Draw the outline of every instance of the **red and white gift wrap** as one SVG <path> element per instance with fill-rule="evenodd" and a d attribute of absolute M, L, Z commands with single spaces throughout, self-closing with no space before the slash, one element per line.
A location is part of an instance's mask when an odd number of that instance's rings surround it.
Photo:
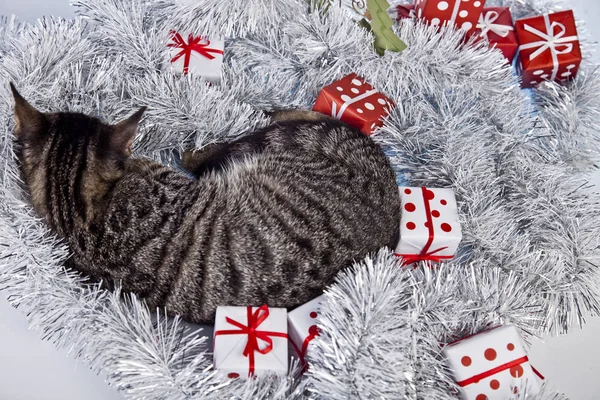
<path fill-rule="evenodd" d="M 519 46 L 518 41 L 513 24 L 513 20 L 509 8 L 505 7 L 491 7 L 489 8 L 484 8 L 476 27 L 475 35 L 480 38 L 487 38 L 491 46 L 497 48 L 502 52 L 506 59 L 512 62 Z"/>
<path fill-rule="evenodd" d="M 260 307 L 218 307 L 216 312 L 213 347 L 213 364 L 216 369 L 226 372 L 230 378 L 245 377 L 267 374 L 285 375 L 288 371 L 288 353 L 287 312 L 284 308 L 269 308 L 264 305 Z"/>
<path fill-rule="evenodd" d="M 580 65 L 582 58 L 573 12 L 568 10 L 525 19 L 517 20 L 515 27 L 520 45 L 519 50 L 520 61 L 519 65 L 524 87 L 531 87 L 545 80 L 562 82 L 575 77 Z"/>
<path fill-rule="evenodd" d="M 440 25 L 455 26 L 459 29 L 464 30 L 468 35 L 474 32 L 483 8 L 485 0 L 415 0 L 415 11 L 418 18 L 421 18 L 433 25 Z"/>
<path fill-rule="evenodd" d="M 303 364 L 305 364 L 305 358 L 309 343 L 319 334 L 319 330 L 315 322 L 320 311 L 320 307 L 325 297 L 321 295 L 313 300 L 298 307 L 288 313 L 288 328 L 290 343 L 293 348 L 294 352 L 300 359 Z"/>
<path fill-rule="evenodd" d="M 364 133 L 368 135 L 372 134 L 375 129 L 383 124 L 383 119 L 395 105 L 391 100 L 376 90 L 362 79 L 353 73 L 336 82 L 322 89 L 314 105 L 313 110 L 333 117 L 341 120 L 359 129 Z"/>
<path fill-rule="evenodd" d="M 194 73 L 203 77 L 209 81 L 215 83 L 219 83 L 221 76 L 221 67 L 223 62 L 224 48 L 224 41 L 220 40 L 212 40 L 191 34 L 183 35 L 172 30 L 171 35 L 171 40 L 168 44 L 171 65 L 171 69 L 177 73 L 182 74 Z"/>
<path fill-rule="evenodd" d="M 396 6 L 396 13 L 395 18 L 398 22 L 399 21 L 403 19 L 412 19 L 416 18 L 415 5 L 413 4 L 400 4 Z"/>
<path fill-rule="evenodd" d="M 402 206 L 400 228 L 400 240 L 395 252 L 397 256 L 403 257 L 405 265 L 421 261 L 440 262 L 453 257 L 462 238 L 461 228 L 459 220 L 456 200 L 452 189 L 448 189 L 417 187 L 399 187 Z"/>
<path fill-rule="evenodd" d="M 453 370 L 454 378 L 461 389 L 462 397 L 467 400 L 503 400 L 511 398 L 515 394 L 526 391 L 528 395 L 532 396 L 539 392 L 539 380 L 530 364 L 517 329 L 513 326 L 502 326 L 455 342 L 445 347 L 443 352 Z"/>

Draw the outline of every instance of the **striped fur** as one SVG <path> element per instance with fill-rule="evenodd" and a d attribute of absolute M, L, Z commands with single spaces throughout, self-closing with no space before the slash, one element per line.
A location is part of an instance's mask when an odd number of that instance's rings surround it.
<path fill-rule="evenodd" d="M 330 119 L 304 121 L 287 119 L 198 157 L 188 157 L 188 166 L 199 178 L 193 179 L 175 170 L 145 159 L 127 157 L 126 141 L 118 128 L 80 114 L 35 114 L 16 110 L 20 163 L 35 207 L 54 231 L 66 239 L 73 253 L 69 265 L 93 278 L 107 283 L 120 282 L 124 290 L 136 293 L 152 307 L 161 305 L 193 322 L 211 322 L 218 305 L 262 305 L 291 307 L 304 303 L 319 294 L 341 268 L 383 246 L 395 246 L 398 234 L 400 203 L 394 174 L 383 152 L 373 141 L 356 130 Z"/>

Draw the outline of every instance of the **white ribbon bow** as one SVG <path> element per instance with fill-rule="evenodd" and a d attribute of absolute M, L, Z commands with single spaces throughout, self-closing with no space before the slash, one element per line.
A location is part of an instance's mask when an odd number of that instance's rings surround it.
<path fill-rule="evenodd" d="M 482 37 L 487 36 L 488 32 L 492 32 L 499 36 L 503 37 L 507 37 L 511 31 L 515 29 L 511 26 L 493 23 L 499 18 L 499 13 L 495 11 L 489 11 L 480 15 L 478 23 L 476 27 L 482 31 L 480 35 Z"/>
<path fill-rule="evenodd" d="M 559 67 L 558 55 L 571 53 L 574 46 L 572 42 L 578 41 L 578 35 L 565 37 L 566 29 L 565 25 L 557 22 L 552 22 L 551 24 L 548 14 L 543 15 L 546 27 L 547 34 L 529 25 L 525 24 L 524 29 L 529 32 L 534 34 L 543 39 L 542 40 L 526 44 L 520 46 L 520 50 L 525 49 L 537 48 L 537 50 L 530 55 L 528 59 L 533 60 L 542 54 L 547 50 L 550 50 L 553 63 L 553 68 L 551 80 L 555 80 L 557 76 Z M 555 34 L 554 31 L 558 26 L 559 32 Z M 558 46 L 562 46 L 563 50 L 558 50 Z"/>

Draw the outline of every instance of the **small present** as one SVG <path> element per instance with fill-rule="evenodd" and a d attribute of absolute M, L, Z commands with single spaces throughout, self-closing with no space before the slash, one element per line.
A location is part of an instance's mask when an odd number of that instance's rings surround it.
<path fill-rule="evenodd" d="M 520 62 L 518 64 L 523 81 L 523 87 L 531 87 L 545 80 L 556 81 L 565 81 L 575 77 L 580 65 L 582 58 L 573 12 L 569 10 L 529 18 L 516 21 L 515 29 L 520 44 L 519 51 Z"/>
<path fill-rule="evenodd" d="M 305 365 L 305 358 L 309 343 L 320 333 L 315 321 L 320 310 L 320 306 L 324 300 L 324 296 L 320 296 L 288 313 L 288 330 L 290 339 L 290 343 L 293 348 L 295 354 L 299 357 L 301 362 Z"/>
<path fill-rule="evenodd" d="M 479 20 L 485 1 L 486 0 L 416 0 L 415 5 L 415 10 L 418 18 L 423 19 L 433 25 L 440 25 L 455 26 L 469 34 L 473 33 Z"/>
<path fill-rule="evenodd" d="M 168 44 L 171 65 L 171 69 L 177 73 L 184 74 L 192 73 L 203 77 L 209 81 L 215 83 L 219 83 L 221 76 L 221 67 L 223 62 L 224 46 L 224 41 L 220 40 L 210 40 L 203 37 L 190 34 L 186 36 L 172 30 L 171 35 L 171 40 Z"/>
<path fill-rule="evenodd" d="M 230 378 L 269 374 L 284 375 L 288 373 L 288 346 L 287 323 L 287 310 L 280 308 L 269 308 L 265 305 L 259 307 L 218 307 L 216 313 L 214 339 L 213 362 L 216 369 L 226 372 Z"/>
<path fill-rule="evenodd" d="M 487 38 L 491 46 L 499 49 L 508 61 L 512 62 L 519 46 L 517 38 L 513 24 L 513 20 L 509 8 L 505 7 L 492 7 L 488 8 L 484 8 L 477 25 L 474 35 L 479 38 Z"/>
<path fill-rule="evenodd" d="M 376 90 L 369 84 L 355 74 L 350 74 L 344 78 L 322 89 L 312 110 L 328 115 L 341 120 L 359 129 L 364 133 L 368 135 L 372 134 L 376 127 L 381 126 L 383 122 L 382 118 L 386 116 L 395 105 L 391 100 Z"/>
<path fill-rule="evenodd" d="M 395 254 L 404 258 L 404 266 L 420 261 L 440 262 L 446 259 L 450 259 L 454 256 L 462 237 L 456 200 L 452 189 L 427 188 L 423 187 L 399 187 L 402 207 L 400 229 L 400 239 Z"/>
<path fill-rule="evenodd" d="M 398 22 L 399 21 L 403 19 L 412 19 L 416 18 L 415 8 L 414 4 L 400 4 L 396 6 L 395 13 L 395 18 Z"/>
<path fill-rule="evenodd" d="M 462 397 L 467 400 L 502 400 L 510 398 L 515 394 L 525 392 L 531 397 L 539 391 L 539 380 L 530 364 L 517 329 L 513 326 L 502 326 L 455 342 L 445 347 L 443 351 L 453 371 L 454 378 L 461 389 Z"/>

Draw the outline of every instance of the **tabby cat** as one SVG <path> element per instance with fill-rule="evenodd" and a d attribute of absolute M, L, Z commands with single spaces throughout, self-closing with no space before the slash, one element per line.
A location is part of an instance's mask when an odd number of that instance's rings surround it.
<path fill-rule="evenodd" d="M 33 206 L 53 230 L 66 241 L 72 254 L 68 266 L 110 286 L 119 282 L 125 292 L 134 292 L 152 307 L 160 306 L 192 322 L 211 323 L 218 305 L 262 305 L 290 308 L 313 299 L 331 282 L 338 271 L 383 246 L 394 247 L 398 239 L 400 202 L 394 173 L 383 151 L 368 137 L 339 121 L 308 112 L 275 113 L 273 124 L 230 143 L 206 147 L 205 151 L 184 154 L 184 164 L 197 178 L 147 159 L 131 157 L 131 145 L 144 108 L 116 125 L 108 125 L 95 118 L 77 113 L 41 113 L 29 104 L 11 85 L 15 101 L 16 149 L 24 181 L 29 190 Z"/>

